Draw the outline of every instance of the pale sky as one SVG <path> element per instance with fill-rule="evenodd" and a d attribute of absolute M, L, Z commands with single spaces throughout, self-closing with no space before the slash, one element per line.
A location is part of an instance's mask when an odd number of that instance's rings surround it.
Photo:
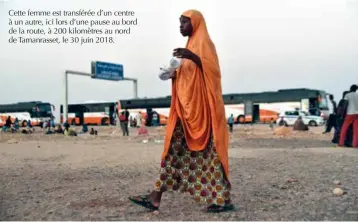
<path fill-rule="evenodd" d="M 139 78 L 139 97 L 153 97 L 170 95 L 170 82 L 161 81 L 158 77 L 159 67 L 168 63 L 174 48 L 185 46 L 186 39 L 179 34 L 179 18 L 182 12 L 188 9 L 197 9 L 203 13 L 212 39 L 216 46 L 221 64 L 223 93 L 239 93 L 268 91 L 286 88 L 307 88 L 320 89 L 334 94 L 337 101 L 342 92 L 358 81 L 358 4 L 356 0 L 227 0 L 220 1 L 196 0 L 169 1 L 165 0 L 85 0 L 9 0 L 4 3 L 0 1 L 0 43 L 0 64 L 1 70 L 0 103 L 41 100 L 55 104 L 57 111 L 64 98 L 63 73 L 67 69 L 90 72 L 90 62 L 96 60 L 123 64 L 126 77 Z M 10 9 L 38 10 L 53 9 L 132 10 L 136 12 L 139 26 L 132 28 L 132 34 L 128 36 L 117 36 L 116 44 L 60 45 L 44 45 L 8 44 L 8 13 Z M 77 76 L 69 76 L 69 102 L 74 103 L 92 100 L 111 101 L 133 97 L 132 82 L 110 82 Z"/>

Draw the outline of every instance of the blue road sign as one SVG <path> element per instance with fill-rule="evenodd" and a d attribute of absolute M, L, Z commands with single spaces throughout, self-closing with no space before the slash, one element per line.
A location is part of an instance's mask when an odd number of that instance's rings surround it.
<path fill-rule="evenodd" d="M 123 69 L 123 65 L 97 61 L 91 63 L 91 68 L 92 78 L 99 79 L 117 81 L 119 81 L 124 79 Z"/>

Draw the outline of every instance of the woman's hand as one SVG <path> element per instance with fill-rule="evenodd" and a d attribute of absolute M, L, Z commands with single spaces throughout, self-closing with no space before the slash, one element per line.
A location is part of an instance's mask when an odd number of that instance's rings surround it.
<path fill-rule="evenodd" d="M 178 58 L 183 58 L 188 59 L 192 61 L 202 70 L 202 63 L 200 57 L 199 57 L 191 51 L 189 49 L 185 48 L 176 48 L 175 50 L 174 48 L 173 56 L 174 56 Z"/>
<path fill-rule="evenodd" d="M 170 74 L 170 77 L 173 79 L 177 78 L 176 77 L 177 71 L 174 71 L 174 72 Z"/>
<path fill-rule="evenodd" d="M 176 48 L 175 50 L 174 48 L 173 56 L 179 58 L 183 58 L 192 60 L 194 53 L 189 50 L 185 48 Z"/>

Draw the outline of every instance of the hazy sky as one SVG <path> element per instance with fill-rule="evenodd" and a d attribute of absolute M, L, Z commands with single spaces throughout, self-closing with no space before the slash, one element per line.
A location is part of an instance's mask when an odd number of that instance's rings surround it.
<path fill-rule="evenodd" d="M 90 72 L 90 61 L 97 60 L 124 64 L 125 76 L 139 79 L 139 97 L 165 96 L 170 94 L 170 82 L 163 82 L 158 77 L 159 67 L 168 63 L 174 48 L 184 46 L 186 41 L 179 33 L 179 17 L 185 9 L 198 9 L 204 14 L 211 37 L 216 46 L 220 61 L 222 76 L 223 93 L 259 92 L 287 88 L 306 88 L 321 89 L 332 93 L 338 98 L 342 91 L 348 89 L 351 84 L 358 83 L 358 4 L 356 0 L 225 0 L 218 1 L 202 0 L 170 1 L 166 0 L 97 0 L 9 0 L 4 3 L 0 1 L 0 39 L 1 43 L 0 64 L 1 70 L 0 103 L 38 100 L 51 102 L 58 108 L 63 99 L 63 73 L 67 69 Z M 83 45 L 42 45 L 8 44 L 8 13 L 10 9 L 38 10 L 51 9 L 83 9 L 132 10 L 136 12 L 139 26 L 132 28 L 131 36 L 120 36 L 116 38 L 116 44 L 108 45 L 97 45 L 93 44 Z M 112 101 L 133 97 L 132 82 L 111 82 L 70 75 L 69 82 L 69 103 L 93 100 Z"/>

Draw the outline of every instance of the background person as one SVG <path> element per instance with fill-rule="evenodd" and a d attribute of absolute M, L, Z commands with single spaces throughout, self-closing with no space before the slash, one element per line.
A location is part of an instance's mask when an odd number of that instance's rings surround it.
<path fill-rule="evenodd" d="M 352 124 L 353 134 L 352 132 L 353 137 L 352 142 L 352 147 L 358 147 L 358 96 L 357 92 L 358 86 L 353 84 L 350 88 L 350 92 L 349 93 L 345 95 L 344 99 L 348 101 L 347 109 L 347 113 L 345 117 L 343 125 L 341 130 L 340 137 L 339 146 L 344 146 L 347 135 L 347 131 L 351 124 Z"/>

